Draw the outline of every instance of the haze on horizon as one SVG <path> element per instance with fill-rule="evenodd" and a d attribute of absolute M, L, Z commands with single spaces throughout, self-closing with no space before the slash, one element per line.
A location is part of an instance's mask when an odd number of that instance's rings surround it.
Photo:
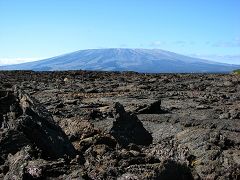
<path fill-rule="evenodd" d="M 124 0 L 120 1 L 104 0 L 100 1 L 96 0 L 83 1 L 75 0 L 64 1 L 50 0 L 33 1 L 29 0 L 14 0 L 10 1 L 6 0 L 1 0 L 0 5 L 0 65 L 17 63 L 42 59 L 51 57 L 83 49 L 110 48 L 134 48 L 161 49 L 195 57 L 233 64 L 240 64 L 240 1 L 236 0 L 221 1 L 215 0 L 208 1 L 208 0 L 197 1 L 185 0 L 172 0 L 168 1 L 156 0 L 146 1 L 148 0 Z"/>

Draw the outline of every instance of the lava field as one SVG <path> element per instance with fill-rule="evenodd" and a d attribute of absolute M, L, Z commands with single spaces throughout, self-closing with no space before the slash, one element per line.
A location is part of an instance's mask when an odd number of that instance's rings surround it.
<path fill-rule="evenodd" d="M 234 180 L 240 179 L 240 76 L 232 74 L 143 74 L 131 72 L 66 71 L 52 72 L 13 71 L 0 71 L 0 179 L 8 180 L 33 179 L 67 179 L 71 180 L 88 179 L 112 179 L 127 180 L 150 179 L 173 180 L 188 180 L 192 179 L 221 180 L 225 179 Z"/>

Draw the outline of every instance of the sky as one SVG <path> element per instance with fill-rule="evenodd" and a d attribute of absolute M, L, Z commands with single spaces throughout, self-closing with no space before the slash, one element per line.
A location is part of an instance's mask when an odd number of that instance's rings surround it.
<path fill-rule="evenodd" d="M 204 58 L 222 62 L 240 64 L 240 0 L 234 0 L 128 0 L 41 0 L 37 1 L 29 0 L 0 0 L 0 64 L 9 64 L 42 59 L 84 49 L 109 48 L 134 48 L 161 49 L 195 57 Z"/>

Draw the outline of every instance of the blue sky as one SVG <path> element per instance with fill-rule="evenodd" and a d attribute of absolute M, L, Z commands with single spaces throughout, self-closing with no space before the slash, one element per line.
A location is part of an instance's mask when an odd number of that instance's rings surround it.
<path fill-rule="evenodd" d="M 203 0 L 199 1 L 189 0 L 98 0 L 41 0 L 37 1 L 29 0 L 0 0 L 0 64 L 13 63 L 27 61 L 50 57 L 82 49 L 105 48 L 157 48 L 197 57 L 202 57 L 223 62 L 240 64 L 240 0 Z"/>

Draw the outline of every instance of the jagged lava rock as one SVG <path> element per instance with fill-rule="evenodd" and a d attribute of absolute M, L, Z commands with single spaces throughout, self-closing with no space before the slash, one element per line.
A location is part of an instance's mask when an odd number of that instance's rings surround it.
<path fill-rule="evenodd" d="M 125 111 L 124 107 L 119 103 L 115 103 L 115 115 L 116 121 L 113 122 L 113 125 L 110 131 L 110 132 L 113 136 L 118 142 L 121 145 L 125 146 L 131 143 L 134 143 L 140 145 L 149 145 L 151 144 L 153 139 L 150 133 L 144 128 L 142 123 L 141 122 L 135 114 L 131 114 Z"/>
<path fill-rule="evenodd" d="M 164 112 L 161 108 L 161 100 L 158 100 L 154 102 L 149 105 L 140 106 L 136 111 L 138 114 L 158 114 Z"/>
<path fill-rule="evenodd" d="M 73 146 L 65 134 L 62 130 L 54 121 L 50 113 L 36 100 L 25 93 L 19 89 L 15 87 L 14 91 L 8 91 L 4 93 L 2 92 L 0 99 L 0 123 L 1 127 L 0 136 L 0 150 L 1 154 L 6 153 L 15 153 L 27 144 L 35 145 L 42 150 L 43 155 L 47 158 L 57 158 L 65 156 L 63 155 L 71 156 L 75 156 L 75 150 Z"/>

